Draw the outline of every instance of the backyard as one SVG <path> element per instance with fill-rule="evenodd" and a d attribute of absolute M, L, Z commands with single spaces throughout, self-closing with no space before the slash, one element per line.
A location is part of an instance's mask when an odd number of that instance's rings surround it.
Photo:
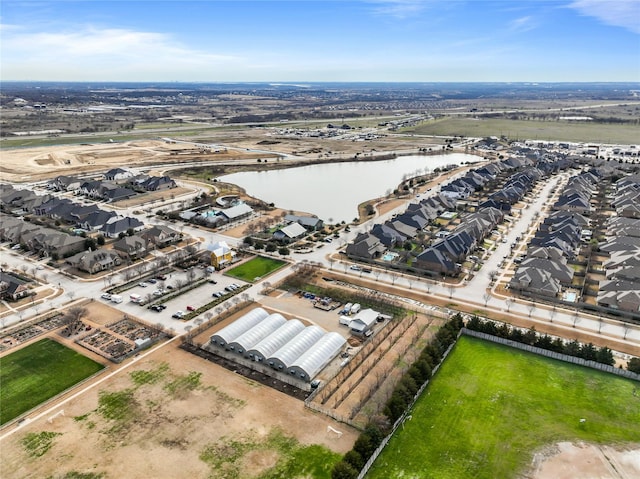
<path fill-rule="evenodd" d="M 102 365 L 50 339 L 43 339 L 5 356 L 0 361 L 0 405 L 0 423 L 4 424 L 77 383 L 103 369 Z"/>
<path fill-rule="evenodd" d="M 638 383 L 601 372 L 560 362 L 462 335 L 455 348 L 415 406 L 410 417 L 391 440 L 368 474 L 368 478 L 428 477 L 439 478 L 501 478 L 518 477 L 528 468 L 535 453 L 541 449 L 562 441 L 595 443 L 601 445 L 630 446 L 640 442 L 640 429 L 632 425 L 640 423 L 640 398 L 637 393 Z"/>

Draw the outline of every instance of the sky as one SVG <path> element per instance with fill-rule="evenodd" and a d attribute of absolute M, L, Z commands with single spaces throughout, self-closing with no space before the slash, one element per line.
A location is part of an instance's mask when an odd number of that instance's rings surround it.
<path fill-rule="evenodd" d="M 1 0 L 0 9 L 0 80 L 31 81 L 253 82 L 591 82 L 640 81 L 640 0 L 423 0 L 221 1 L 211 0 L 189 1 L 102 1 L 98 0 L 30 1 Z"/>

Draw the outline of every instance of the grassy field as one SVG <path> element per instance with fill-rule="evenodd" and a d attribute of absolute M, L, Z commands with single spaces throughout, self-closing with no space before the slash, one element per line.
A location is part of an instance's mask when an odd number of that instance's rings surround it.
<path fill-rule="evenodd" d="M 5 423 L 70 387 L 85 378 L 90 376 L 103 368 L 100 364 L 50 339 L 43 339 L 4 357 L 0 361 L 0 425 Z"/>
<path fill-rule="evenodd" d="M 447 117 L 426 122 L 414 127 L 403 129 L 401 133 L 410 133 L 426 135 L 462 135 L 469 137 L 506 136 L 511 139 L 547 140 L 575 142 L 589 142 L 613 144 L 636 144 L 640 135 L 640 127 L 633 125 L 622 125 L 585 122 L 553 121 L 515 120 L 492 118 Z"/>
<path fill-rule="evenodd" d="M 412 416 L 390 441 L 368 475 L 368 479 L 409 477 L 462 479 L 467 478 L 488 479 L 518 477 L 529 465 L 534 452 L 543 446 L 560 441 L 583 441 L 608 444 L 640 441 L 640 406 L 639 383 L 583 367 L 579 367 L 469 337 L 463 336 L 412 411 Z"/>
<path fill-rule="evenodd" d="M 226 271 L 227 275 L 249 282 L 253 282 L 256 278 L 263 277 L 284 266 L 286 262 L 275 259 L 258 256 L 236 267 Z"/>

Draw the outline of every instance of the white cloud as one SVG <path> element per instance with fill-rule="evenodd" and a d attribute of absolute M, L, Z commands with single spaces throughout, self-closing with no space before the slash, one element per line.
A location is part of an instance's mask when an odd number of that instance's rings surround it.
<path fill-rule="evenodd" d="M 594 17 L 601 21 L 602 23 L 613 26 L 622 27 L 636 33 L 640 33 L 640 2 L 637 0 L 575 0 L 569 6 L 584 15 Z"/>
<path fill-rule="evenodd" d="M 531 16 L 523 16 L 525 17 L 520 17 L 511 21 L 509 25 L 509 30 L 516 32 L 525 32 L 533 29 L 537 27 L 537 22 L 535 18 Z"/>
<path fill-rule="evenodd" d="M 234 56 L 192 49 L 176 41 L 168 34 L 112 28 L 81 27 L 72 31 L 36 32 L 6 25 L 2 25 L 2 36 L 3 78 L 19 78 L 48 79 L 45 75 L 68 76 L 65 72 L 83 72 L 83 78 L 97 78 L 107 74 L 109 78 L 127 74 L 133 71 L 148 72 L 174 71 L 179 72 L 183 69 L 195 71 L 242 63 L 242 59 Z"/>
<path fill-rule="evenodd" d="M 400 19 L 404 19 L 412 17 L 422 12 L 425 9 L 427 1 L 423 0 L 375 0 L 371 1 L 377 6 L 373 9 L 373 13 L 377 15 L 394 17 Z"/>

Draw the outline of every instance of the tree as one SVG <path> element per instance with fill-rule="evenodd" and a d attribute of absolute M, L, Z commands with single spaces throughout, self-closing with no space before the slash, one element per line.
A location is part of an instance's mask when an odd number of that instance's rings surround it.
<path fill-rule="evenodd" d="M 623 338 L 625 341 L 628 334 L 631 329 L 630 325 L 626 323 L 622 326 L 623 330 Z"/>
<path fill-rule="evenodd" d="M 640 374 L 640 358 L 636 357 L 630 359 L 627 363 L 627 370 L 628 370 L 637 374 Z"/>
<path fill-rule="evenodd" d="M 337 463 L 333 468 L 331 472 L 331 479 L 356 479 L 358 475 L 358 471 L 349 463 L 343 460 Z"/>
<path fill-rule="evenodd" d="M 615 361 L 612 351 L 608 347 L 604 346 L 599 348 L 597 352 L 595 360 L 600 363 L 609 365 L 614 367 Z"/>
<path fill-rule="evenodd" d="M 491 298 L 492 297 L 490 293 L 488 291 L 483 294 L 484 305 L 486 309 L 488 302 Z"/>
<path fill-rule="evenodd" d="M 536 309 L 536 304 L 534 303 L 530 303 L 528 306 L 529 315 L 527 316 L 531 317 L 533 313 Z"/>

